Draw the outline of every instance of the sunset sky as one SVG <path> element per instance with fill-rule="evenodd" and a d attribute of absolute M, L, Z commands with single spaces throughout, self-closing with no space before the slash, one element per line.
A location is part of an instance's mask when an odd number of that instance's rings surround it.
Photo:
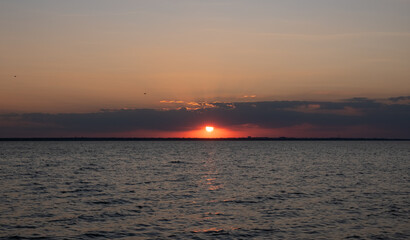
<path fill-rule="evenodd" d="M 0 6 L 0 137 L 68 137 L 79 136 L 102 137 L 239 137 L 256 136 L 279 137 L 373 137 L 410 138 L 410 0 L 404 0 L 148 0 L 1 0 Z M 207 125 L 216 127 L 210 134 L 204 130 Z"/>

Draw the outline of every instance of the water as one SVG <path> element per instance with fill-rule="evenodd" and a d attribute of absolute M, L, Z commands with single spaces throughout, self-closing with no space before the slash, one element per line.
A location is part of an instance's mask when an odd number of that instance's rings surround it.
<path fill-rule="evenodd" d="M 93 238 L 154 239 L 370 239 L 410 239 L 410 142 L 237 142 L 224 142 L 0 142 L 0 238 L 85 239 Z"/>

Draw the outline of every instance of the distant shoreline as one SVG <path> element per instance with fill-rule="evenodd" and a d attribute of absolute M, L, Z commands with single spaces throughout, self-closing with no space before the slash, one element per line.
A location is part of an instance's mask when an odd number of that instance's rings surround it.
<path fill-rule="evenodd" d="M 70 137 L 68 138 L 0 138 L 0 141 L 410 141 L 410 139 L 383 138 L 301 138 L 281 137 L 277 138 L 263 137 L 232 138 L 126 138 L 104 137 L 99 138 L 87 137 Z"/>

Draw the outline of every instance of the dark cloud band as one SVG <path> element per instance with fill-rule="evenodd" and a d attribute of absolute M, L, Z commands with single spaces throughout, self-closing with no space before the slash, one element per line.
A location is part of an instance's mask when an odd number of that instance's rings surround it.
<path fill-rule="evenodd" d="M 410 104 L 398 102 L 410 97 L 400 97 L 380 101 L 364 98 L 356 98 L 336 102 L 324 101 L 278 101 L 256 102 L 212 103 L 214 107 L 191 110 L 184 108 L 169 110 L 146 109 L 106 110 L 93 113 L 71 113 L 49 114 L 45 113 L 7 114 L 0 115 L 0 137 L 25 137 L 48 136 L 66 136 L 73 132 L 84 135 L 105 134 L 143 130 L 160 131 L 186 131 L 193 130 L 209 122 L 225 128 L 248 124 L 266 129 L 283 128 L 308 124 L 320 128 L 344 129 L 357 126 L 365 126 L 369 129 L 380 130 L 387 132 L 389 136 L 410 138 Z"/>

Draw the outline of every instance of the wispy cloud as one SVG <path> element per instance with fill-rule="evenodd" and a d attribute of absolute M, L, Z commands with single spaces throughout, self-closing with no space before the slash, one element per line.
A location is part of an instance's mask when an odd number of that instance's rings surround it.
<path fill-rule="evenodd" d="M 83 13 L 64 13 L 66 14 L 57 13 L 54 15 L 65 17 L 99 17 L 116 16 L 120 16 L 137 15 L 145 12 L 141 11 L 135 11 L 117 12 L 112 12 L 104 11 L 106 12 L 99 11 L 101 12 Z"/>
<path fill-rule="evenodd" d="M 244 95 L 243 98 L 256 98 L 256 95 Z"/>
<path fill-rule="evenodd" d="M 184 103 L 184 101 L 180 100 L 161 100 L 160 103 L 173 104 L 173 103 L 180 104 Z"/>
<path fill-rule="evenodd" d="M 294 33 L 272 32 L 267 31 L 263 32 L 256 32 L 235 30 L 231 30 L 212 28 L 208 28 L 206 29 L 202 29 L 202 31 L 211 32 L 231 34 L 240 35 L 245 35 L 256 36 L 269 37 L 281 39 L 290 39 L 313 40 L 328 40 L 346 38 L 376 37 L 401 37 L 410 38 L 410 32 L 373 32 L 369 31 L 363 32 L 349 32 L 327 33 Z"/>

